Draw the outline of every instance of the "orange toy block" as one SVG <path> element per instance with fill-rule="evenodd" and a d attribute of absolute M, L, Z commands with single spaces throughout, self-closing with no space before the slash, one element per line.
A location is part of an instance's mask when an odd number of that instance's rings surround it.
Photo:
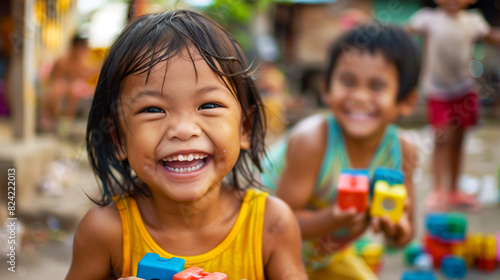
<path fill-rule="evenodd" d="M 352 207 L 356 208 L 357 212 L 362 212 L 366 211 L 368 203 L 369 186 L 369 182 L 368 177 L 362 175 L 340 174 L 337 185 L 337 201 L 340 209 L 346 209 Z"/>
<path fill-rule="evenodd" d="M 189 268 L 184 270 L 174 275 L 172 279 L 175 280 L 196 280 L 200 279 L 205 280 L 227 280 L 227 278 L 226 274 L 217 272 L 212 273 L 206 272 L 201 268 L 197 267 L 191 267 Z"/>

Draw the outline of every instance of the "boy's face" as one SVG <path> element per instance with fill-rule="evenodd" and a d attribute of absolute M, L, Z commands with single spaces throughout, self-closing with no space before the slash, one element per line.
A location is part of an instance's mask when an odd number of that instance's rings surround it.
<path fill-rule="evenodd" d="M 123 152 L 122 159 L 127 158 L 136 175 L 149 186 L 153 194 L 179 202 L 192 202 L 201 199 L 211 190 L 220 186 L 222 179 L 231 171 L 238 159 L 241 149 L 248 149 L 250 145 L 249 135 L 244 131 L 242 123 L 242 111 L 239 103 L 223 82 L 196 51 L 191 50 L 192 62 L 186 50 L 168 61 L 168 68 L 165 74 L 166 62 L 160 63 L 152 68 L 148 81 L 145 74 L 127 76 L 122 84 L 121 100 L 124 118 L 119 121 L 123 132 Z"/>
<path fill-rule="evenodd" d="M 399 106 L 396 100 L 398 89 L 398 72 L 395 65 L 386 61 L 383 55 L 378 52 L 371 54 L 367 51 L 361 52 L 354 50 L 339 56 L 335 69 L 332 74 L 330 87 L 325 97 L 325 101 L 334 114 L 337 120 L 345 133 L 352 138 L 363 139 L 383 134 L 387 125 L 395 120 L 399 113 Z"/>
<path fill-rule="evenodd" d="M 453 14 L 455 14 L 462 10 L 466 9 L 469 5 L 477 1 L 475 0 L 435 0 L 435 3 L 441 8 L 448 13 Z"/>

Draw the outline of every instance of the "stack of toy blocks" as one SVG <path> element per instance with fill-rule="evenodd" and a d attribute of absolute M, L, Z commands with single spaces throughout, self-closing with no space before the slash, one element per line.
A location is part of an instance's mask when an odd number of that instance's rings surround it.
<path fill-rule="evenodd" d="M 157 254 L 151 253 L 147 253 L 140 261 L 138 265 L 137 276 L 138 278 L 142 278 L 146 280 L 172 280 L 173 276 L 178 273 L 184 270 L 185 263 L 184 259 L 174 257 L 170 259 L 166 258 L 162 258 Z"/>
<path fill-rule="evenodd" d="M 371 181 L 370 188 L 370 198 L 374 197 L 373 196 L 375 185 L 377 181 L 384 181 L 388 183 L 390 185 L 400 185 L 404 183 L 404 174 L 402 171 L 395 169 L 383 167 L 379 167 L 374 170 L 373 180 Z"/>
<path fill-rule="evenodd" d="M 478 234 L 477 238 L 479 241 L 477 242 L 478 248 L 476 248 L 475 255 L 476 264 L 478 269 L 485 272 L 491 272 L 495 270 L 497 262 L 497 242 L 495 234 Z"/>
<path fill-rule="evenodd" d="M 457 252 L 465 242 L 467 227 L 467 221 L 464 215 L 449 213 L 451 214 L 439 213 L 432 213 L 427 215 L 425 224 L 427 231 L 425 238 L 425 246 L 429 254 L 431 254 L 436 268 L 440 267 L 443 257 Z"/>

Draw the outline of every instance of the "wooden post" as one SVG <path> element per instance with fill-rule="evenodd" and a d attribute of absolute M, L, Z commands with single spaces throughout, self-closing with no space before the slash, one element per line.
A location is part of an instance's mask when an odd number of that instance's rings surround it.
<path fill-rule="evenodd" d="M 12 119 L 14 137 L 19 140 L 27 140 L 34 138 L 35 127 L 36 96 L 34 86 L 35 79 L 34 52 L 35 36 L 32 18 L 33 13 L 32 8 L 34 5 L 33 0 L 25 0 L 21 1 L 12 1 L 12 12 L 14 23 L 14 29 L 9 38 L 13 46 L 9 78 Z"/>

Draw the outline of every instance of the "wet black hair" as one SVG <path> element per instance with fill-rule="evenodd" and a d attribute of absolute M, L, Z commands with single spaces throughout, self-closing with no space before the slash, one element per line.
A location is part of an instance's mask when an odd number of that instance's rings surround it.
<path fill-rule="evenodd" d="M 237 162 L 228 177 L 235 189 L 245 189 L 240 180 L 240 174 L 248 185 L 255 185 L 252 163 L 261 171 L 260 159 L 264 155 L 265 119 L 262 100 L 252 79 L 250 69 L 241 46 L 224 28 L 204 14 L 187 10 L 174 10 L 161 13 L 144 15 L 131 22 L 119 36 L 110 48 L 103 64 L 96 88 L 88 120 L 86 135 L 86 146 L 91 165 L 101 184 L 101 196 L 99 201 L 93 200 L 98 205 L 108 205 L 115 196 L 134 195 L 150 195 L 149 188 L 134 175 L 127 159 L 121 161 L 117 156 L 122 146 L 120 120 L 123 116 L 120 99 L 121 84 L 127 76 L 147 73 L 146 82 L 152 68 L 159 63 L 166 63 L 184 50 L 188 51 L 192 60 L 191 52 L 195 51 L 199 52 L 207 64 L 219 75 L 241 105 L 246 127 L 251 130 L 251 142 L 250 149 L 241 151 Z"/>
<path fill-rule="evenodd" d="M 325 76 L 326 90 L 329 91 L 331 84 L 331 79 L 339 58 L 342 55 L 349 56 L 350 51 L 367 52 L 373 55 L 378 52 L 382 54 L 388 62 L 393 63 L 396 67 L 399 75 L 398 80 L 399 84 L 396 102 L 403 101 L 417 85 L 421 66 L 421 55 L 417 47 L 408 34 L 400 27 L 393 25 L 376 22 L 370 22 L 356 27 L 348 31 L 339 37 L 333 44 L 330 53 L 329 62 Z"/>

